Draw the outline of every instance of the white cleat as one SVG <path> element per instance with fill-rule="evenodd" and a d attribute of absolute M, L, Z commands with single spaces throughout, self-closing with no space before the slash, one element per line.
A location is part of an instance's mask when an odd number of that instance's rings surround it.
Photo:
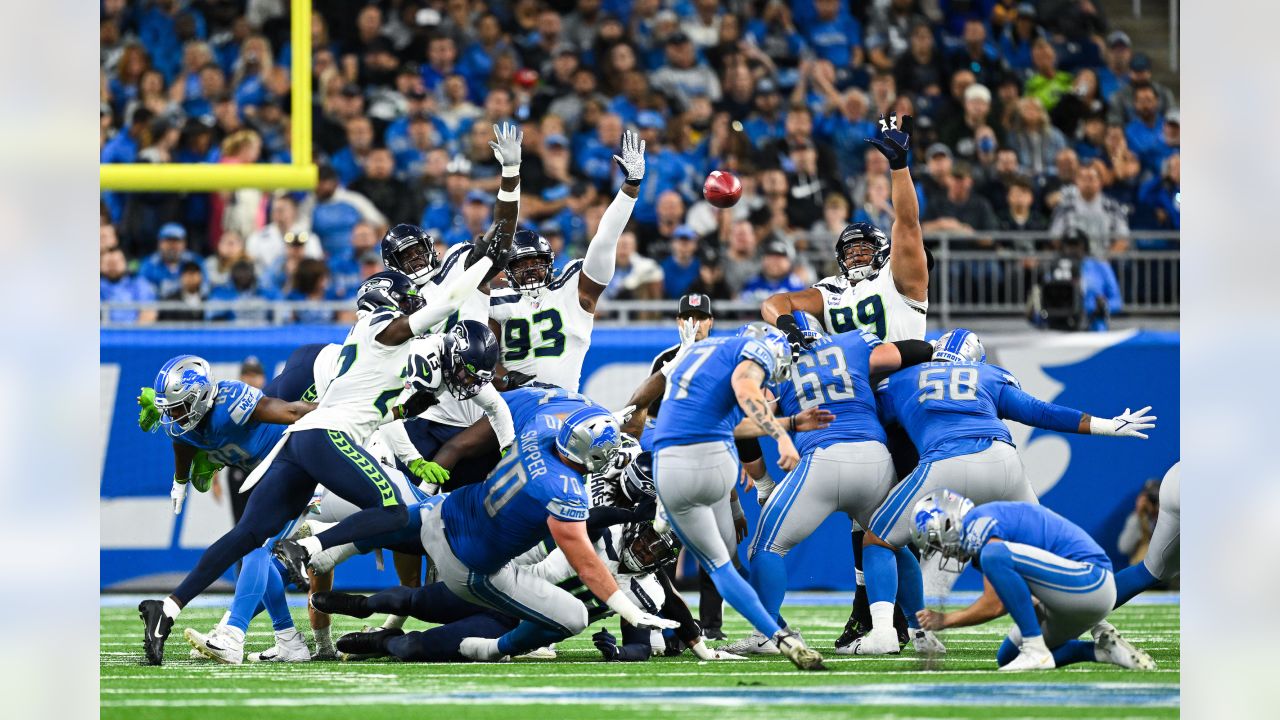
<path fill-rule="evenodd" d="M 296 628 L 276 634 L 274 646 L 264 651 L 250 654 L 248 659 L 252 662 L 307 662 L 313 659 L 306 641 L 302 634 Z"/>
<path fill-rule="evenodd" d="M 785 655 L 795 666 L 802 670 L 809 671 L 823 671 L 828 670 L 823 662 L 823 656 L 817 651 L 806 646 L 797 633 L 781 630 L 774 635 L 773 642 L 778 648 L 781 654 Z"/>
<path fill-rule="evenodd" d="M 553 660 L 557 658 L 557 652 L 553 644 L 545 647 L 536 649 L 518 657 L 523 659 L 540 660 Z"/>
<path fill-rule="evenodd" d="M 184 636 L 194 649 L 205 657 L 222 663 L 237 665 L 242 664 L 244 657 L 244 632 L 236 628 L 223 625 L 219 625 L 206 635 L 191 628 L 184 629 Z"/>
<path fill-rule="evenodd" d="M 775 643 L 758 631 L 753 631 L 751 635 L 734 642 L 718 645 L 715 650 L 744 656 L 752 654 L 769 655 L 777 655 L 782 653 Z M 795 634 L 799 637 L 799 633 Z"/>
<path fill-rule="evenodd" d="M 1020 646 L 1020 654 L 1008 663 L 998 669 L 1003 672 L 1014 672 L 1044 670 L 1054 669 L 1056 665 L 1052 654 L 1045 644 L 1042 635 L 1031 639 L 1024 638 Z"/>
<path fill-rule="evenodd" d="M 1123 637 L 1115 628 L 1108 625 L 1095 638 L 1095 657 L 1098 662 L 1113 664 L 1127 669 L 1146 670 L 1154 670 L 1158 667 L 1148 653 L 1135 646 Z"/>
<path fill-rule="evenodd" d="M 307 562 L 307 566 L 313 573 L 322 574 L 332 571 L 337 565 L 359 553 L 353 542 L 333 547 L 311 555 Z"/>
<path fill-rule="evenodd" d="M 470 660 L 478 662 L 505 662 L 509 660 L 509 656 L 501 654 L 497 646 L 497 640 L 485 638 L 468 637 L 461 640 L 459 649 L 459 653 Z"/>
<path fill-rule="evenodd" d="M 893 627 L 879 629 L 873 629 L 868 633 L 843 646 L 836 646 L 835 653 L 843 655 L 879 655 L 900 654 L 901 648 L 898 642 L 897 634 Z"/>
<path fill-rule="evenodd" d="M 930 656 L 943 655 L 947 652 L 946 648 L 933 632 L 920 629 L 912 630 L 912 643 L 916 653 Z"/>

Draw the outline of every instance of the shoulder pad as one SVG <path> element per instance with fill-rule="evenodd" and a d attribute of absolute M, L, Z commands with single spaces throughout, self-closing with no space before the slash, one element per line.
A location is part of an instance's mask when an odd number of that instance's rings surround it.
<path fill-rule="evenodd" d="M 748 342 L 744 343 L 738 354 L 739 359 L 748 359 L 760 364 L 766 373 L 766 378 L 771 377 L 776 368 L 776 361 L 771 350 L 762 342 L 754 338 L 749 338 Z"/>
<path fill-rule="evenodd" d="M 583 263 L 581 259 L 573 261 L 567 265 L 561 275 L 548 284 L 548 290 L 557 290 L 562 287 L 580 271 Z"/>
<path fill-rule="evenodd" d="M 218 399 L 225 405 L 225 409 L 231 421 L 237 425 L 244 425 L 249 419 L 263 395 L 261 391 L 240 381 L 225 380 L 218 383 Z"/>
<path fill-rule="evenodd" d="M 471 243 L 463 243 L 447 251 L 445 257 L 440 266 L 428 282 L 438 285 L 442 283 L 465 252 L 470 253 Z"/>

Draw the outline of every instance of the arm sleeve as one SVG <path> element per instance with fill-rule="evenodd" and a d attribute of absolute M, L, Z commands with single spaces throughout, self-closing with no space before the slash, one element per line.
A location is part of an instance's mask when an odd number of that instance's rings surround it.
<path fill-rule="evenodd" d="M 394 420 L 381 426 L 378 431 L 383 441 L 390 450 L 399 460 L 407 465 L 418 459 L 422 459 L 422 455 L 416 448 L 408 436 L 404 420 Z"/>
<path fill-rule="evenodd" d="M 484 410 L 497 437 L 499 448 L 506 448 L 514 442 L 515 438 L 513 419 L 509 408 L 495 387 L 491 384 L 486 384 L 474 398 L 475 402 Z"/>
<path fill-rule="evenodd" d="M 603 215 L 596 233 L 586 250 L 582 268 L 584 274 L 595 283 L 606 286 L 613 277 L 616 259 L 616 249 L 619 238 L 631 216 L 636 200 L 620 190 Z"/>
<path fill-rule="evenodd" d="M 598 506 L 590 509 L 587 524 L 588 533 L 599 531 L 609 527 L 644 521 L 653 520 L 657 504 L 653 501 L 648 501 L 629 509 L 612 506 Z"/>
<path fill-rule="evenodd" d="M 758 438 L 750 438 L 748 439 L 736 439 L 735 443 L 740 462 L 744 464 L 753 462 L 762 458 L 762 449 Z"/>
<path fill-rule="evenodd" d="M 1054 431 L 1072 433 L 1077 432 L 1083 415 L 1081 411 L 1040 400 L 1012 385 L 1006 385 L 1000 392 L 997 409 L 1001 418 L 1010 419 L 1028 425 Z"/>
<path fill-rule="evenodd" d="M 461 272 L 453 273 L 440 285 L 437 293 L 433 294 L 434 301 L 428 301 L 428 305 L 409 316 L 410 329 L 417 335 L 425 334 L 459 308 L 464 300 L 477 288 L 492 264 L 492 259 L 485 257 Z"/>
<path fill-rule="evenodd" d="M 228 408 L 228 416 L 236 425 L 243 426 L 248 422 L 263 396 L 261 390 L 242 383 L 241 393 Z"/>
<path fill-rule="evenodd" d="M 540 562 L 522 569 L 528 571 L 534 576 L 542 579 L 552 584 L 557 584 L 574 576 L 575 572 L 564 554 L 559 548 L 555 548 Z"/>
<path fill-rule="evenodd" d="M 679 628 L 675 631 L 677 636 L 686 644 L 693 644 L 701 635 L 701 628 L 694 619 L 689 608 L 675 587 L 665 571 L 659 570 L 656 574 L 664 589 L 665 600 L 660 612 L 661 616 L 681 623 Z"/>

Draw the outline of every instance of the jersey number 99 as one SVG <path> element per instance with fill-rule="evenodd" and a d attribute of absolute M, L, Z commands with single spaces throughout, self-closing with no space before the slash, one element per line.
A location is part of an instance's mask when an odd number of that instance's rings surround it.
<path fill-rule="evenodd" d="M 861 328 L 873 333 L 883 341 L 886 336 L 886 321 L 882 299 L 879 294 L 865 298 L 854 307 L 833 308 L 829 310 L 829 315 L 833 332 L 838 334 Z"/>

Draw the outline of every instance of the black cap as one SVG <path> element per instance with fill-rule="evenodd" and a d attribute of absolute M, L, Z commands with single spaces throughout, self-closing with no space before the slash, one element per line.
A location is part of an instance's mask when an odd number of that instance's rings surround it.
<path fill-rule="evenodd" d="M 687 34 L 682 31 L 677 31 L 666 38 L 665 44 L 669 46 L 672 45 L 676 45 L 691 42 L 691 38 Z"/>
<path fill-rule="evenodd" d="M 711 302 L 710 298 L 706 294 L 690 293 L 680 297 L 678 316 L 681 317 L 692 315 L 700 314 L 706 317 L 713 317 Z"/>

